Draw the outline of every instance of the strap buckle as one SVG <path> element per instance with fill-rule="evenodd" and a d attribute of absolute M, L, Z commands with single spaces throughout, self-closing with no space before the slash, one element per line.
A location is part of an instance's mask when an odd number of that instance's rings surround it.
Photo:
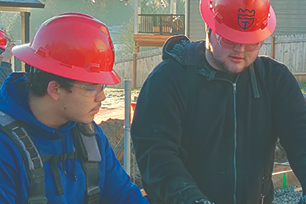
<path fill-rule="evenodd" d="M 47 200 L 48 201 L 46 197 L 42 196 L 34 196 L 36 197 L 32 197 L 28 199 L 27 204 L 47 204 Z"/>
<path fill-rule="evenodd" d="M 98 202 L 98 199 L 100 194 L 100 190 L 99 186 L 96 186 L 87 190 L 87 196 L 86 200 L 87 202 L 85 203 L 90 204 L 96 203 L 95 204 L 99 203 Z"/>

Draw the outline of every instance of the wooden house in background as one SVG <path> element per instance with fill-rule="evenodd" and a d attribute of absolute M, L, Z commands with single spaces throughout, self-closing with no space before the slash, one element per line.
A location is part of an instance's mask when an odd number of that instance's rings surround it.
<path fill-rule="evenodd" d="M 139 46 L 162 46 L 169 37 L 175 35 L 185 35 L 193 41 L 205 39 L 205 25 L 200 13 L 199 8 L 200 0 L 185 0 L 185 14 L 177 14 L 175 8 L 171 10 L 170 14 L 136 14 L 137 21 L 135 21 L 136 25 L 134 36 L 135 46 L 135 53 L 139 52 Z M 277 23 L 276 29 L 273 35 L 288 35 L 306 33 L 306 23 L 304 22 L 306 17 L 306 0 L 270 0 L 276 15 Z M 169 0 L 171 5 L 176 5 L 176 0 Z"/>
<path fill-rule="evenodd" d="M 305 21 L 306 17 L 306 0 L 269 0 L 275 12 L 276 16 L 276 20 L 277 22 L 275 31 L 272 36 L 281 35 L 289 35 L 306 33 L 306 25 Z M 200 40 L 205 38 L 204 26 L 204 22 L 201 16 L 199 9 L 199 0 L 186 0 L 185 5 L 186 9 L 185 10 L 186 34 L 190 39 L 194 41 L 196 40 Z"/>
<path fill-rule="evenodd" d="M 305 21 L 306 17 L 306 1 L 304 0 L 270 0 L 276 15 L 276 29 L 273 35 L 289 35 L 306 33 L 306 25 Z"/>
<path fill-rule="evenodd" d="M 138 53 L 141 46 L 161 47 L 168 38 L 175 35 L 185 35 L 185 14 L 177 14 L 177 0 L 169 0 L 170 6 L 170 14 L 144 14 L 137 12 L 142 10 L 139 8 L 139 4 L 140 0 L 135 0 L 135 4 L 134 7 L 136 12 L 134 16 L 135 21 L 134 22 L 134 33 L 135 49 L 135 53 Z"/>

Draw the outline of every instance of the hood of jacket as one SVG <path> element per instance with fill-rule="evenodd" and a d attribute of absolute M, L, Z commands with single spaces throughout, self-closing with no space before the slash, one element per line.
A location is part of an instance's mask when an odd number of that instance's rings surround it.
<path fill-rule="evenodd" d="M 20 73 L 14 72 L 16 73 L 11 73 L 8 77 L 4 82 L 0 90 L 0 111 L 4 112 L 4 113 L 8 114 L 15 119 L 23 121 L 30 125 L 31 129 L 34 128 L 36 132 L 40 132 L 40 136 L 41 135 L 50 139 L 57 139 L 60 137 L 54 132 L 56 131 L 63 135 L 69 133 L 76 123 L 72 122 L 67 123 L 58 129 L 52 128 L 41 123 L 33 114 L 29 106 L 28 101 L 27 93 L 25 87 L 25 78 L 24 73 Z"/>
<path fill-rule="evenodd" d="M 173 58 L 183 65 L 186 64 L 186 60 L 184 56 L 184 54 L 185 56 L 187 51 L 186 49 L 190 41 L 186 36 L 176 36 L 168 39 L 163 47 L 162 55 L 162 59 L 165 60 L 171 58 Z"/>

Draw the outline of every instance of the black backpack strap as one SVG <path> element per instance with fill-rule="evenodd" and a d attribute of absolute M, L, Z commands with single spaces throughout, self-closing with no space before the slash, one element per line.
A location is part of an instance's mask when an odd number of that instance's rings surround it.
<path fill-rule="evenodd" d="M 99 202 L 100 189 L 98 185 L 100 177 L 99 170 L 99 165 L 101 161 L 101 154 L 97 143 L 95 126 L 92 123 L 88 124 L 77 124 L 77 128 L 74 128 L 73 133 L 75 138 L 77 155 L 81 158 L 81 164 L 86 177 L 86 204 L 98 204 Z"/>
<path fill-rule="evenodd" d="M 262 78 L 264 83 L 267 84 L 267 82 L 265 76 L 265 70 L 264 63 L 261 57 L 259 56 L 258 56 L 255 61 L 255 64 L 258 70 L 259 74 Z"/>
<path fill-rule="evenodd" d="M 253 90 L 254 98 L 260 98 L 260 96 L 257 83 L 255 71 L 255 65 L 257 69 L 259 73 L 259 74 L 265 82 L 265 73 L 264 64 L 261 58 L 259 57 L 257 57 L 254 63 L 251 64 L 249 69 L 250 73 L 251 81 Z"/>
<path fill-rule="evenodd" d="M 29 196 L 27 204 L 47 204 L 47 199 L 45 196 L 45 177 L 43 161 L 39 152 L 35 146 L 32 140 L 25 130 L 22 126 L 21 122 L 17 121 L 7 114 L 0 111 L 0 130 L 4 132 L 14 143 L 20 151 L 22 158 L 24 162 L 30 184 Z"/>
<path fill-rule="evenodd" d="M 254 64 L 255 63 L 251 64 L 249 70 L 250 70 L 250 74 L 252 86 L 253 90 L 254 98 L 260 98 L 259 91 L 258 92 L 258 87 L 255 73 L 254 68 Z"/>
<path fill-rule="evenodd" d="M 258 56 L 250 68 L 251 81 L 253 88 L 253 93 L 255 98 L 260 98 L 260 95 L 258 89 L 257 81 L 261 78 L 262 82 L 267 85 L 265 77 L 265 69 L 264 64 L 262 59 Z M 273 186 L 272 177 L 271 173 L 272 173 L 273 166 L 273 162 L 270 162 L 274 159 L 273 155 L 275 154 L 270 154 L 270 158 L 266 160 L 268 161 L 267 162 L 263 171 L 263 175 L 261 183 L 262 188 L 261 197 L 261 202 L 259 203 L 264 203 L 265 200 L 267 196 L 272 195 L 273 195 L 273 188 L 270 187 Z M 256 78 L 255 69 L 258 73 L 258 75 Z M 268 200 L 270 199 L 272 198 L 268 198 Z"/>

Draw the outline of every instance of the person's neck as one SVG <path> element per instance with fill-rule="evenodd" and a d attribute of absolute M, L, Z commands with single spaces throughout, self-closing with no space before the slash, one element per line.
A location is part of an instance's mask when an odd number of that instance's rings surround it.
<path fill-rule="evenodd" d="M 60 115 L 56 105 L 56 101 L 53 100 L 47 95 L 40 97 L 34 96 L 33 94 L 29 94 L 28 96 L 29 106 L 34 116 L 42 123 L 47 126 L 54 128 L 58 128 L 67 122 L 67 121 L 60 117 Z"/>
<path fill-rule="evenodd" d="M 206 49 L 205 52 L 205 57 L 207 62 L 210 66 L 216 70 L 222 71 L 214 62 L 212 55 L 213 54 L 209 51 L 211 50 Z"/>

